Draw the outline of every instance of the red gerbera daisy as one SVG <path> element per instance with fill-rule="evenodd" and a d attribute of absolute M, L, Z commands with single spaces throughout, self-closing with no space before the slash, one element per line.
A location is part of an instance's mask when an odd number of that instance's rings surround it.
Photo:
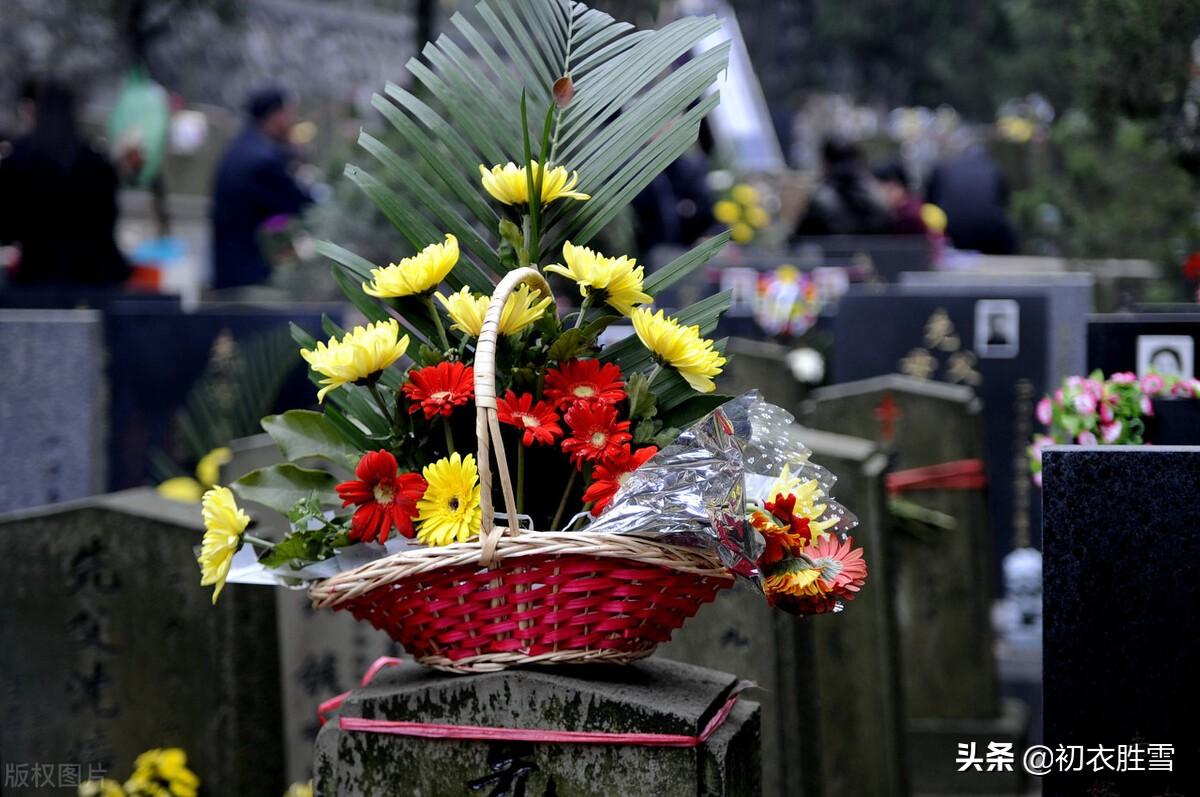
<path fill-rule="evenodd" d="M 758 510 L 751 513 L 750 518 L 751 524 L 763 536 L 766 546 L 760 558 L 760 564 L 772 564 L 797 554 L 812 542 L 812 532 L 809 518 L 794 514 L 796 498 L 793 494 L 778 494 L 774 501 L 764 502 L 765 511 Z"/>
<path fill-rule="evenodd" d="M 498 419 L 502 422 L 524 430 L 523 445 L 527 447 L 536 443 L 551 444 L 564 434 L 559 422 L 559 418 L 550 401 L 540 401 L 535 404 L 533 395 L 527 393 L 518 396 L 510 388 L 503 398 L 497 401 Z"/>
<path fill-rule="evenodd" d="M 411 539 L 414 535 L 412 520 L 418 516 L 416 504 L 423 496 L 428 484 L 420 474 L 412 473 L 399 474 L 397 459 L 386 450 L 367 453 L 361 458 L 355 470 L 356 479 L 338 484 L 336 490 L 345 507 L 353 504 L 358 506 L 352 518 L 349 537 L 353 540 L 385 542 L 394 526 L 402 535 Z"/>
<path fill-rule="evenodd" d="M 592 359 L 566 361 L 557 368 L 546 371 L 545 396 L 560 409 L 565 409 L 581 399 L 610 405 L 619 403 L 627 397 L 624 391 L 621 371 L 617 365 Z"/>
<path fill-rule="evenodd" d="M 581 470 L 585 461 L 596 462 L 618 456 L 622 445 L 631 442 L 633 436 L 629 433 L 630 421 L 618 421 L 616 407 L 589 401 L 580 401 L 572 406 L 565 415 L 565 420 L 571 431 L 571 436 L 563 441 L 562 448 Z"/>
<path fill-rule="evenodd" d="M 412 371 L 409 375 L 409 380 L 403 387 L 404 394 L 415 403 L 409 407 L 409 413 L 415 413 L 419 408 L 423 409 L 427 419 L 432 419 L 438 415 L 447 416 L 451 415 L 455 407 L 462 405 L 474 397 L 473 368 L 462 363 L 446 361 L 441 363 Z"/>
<path fill-rule="evenodd" d="M 658 452 L 657 446 L 648 446 L 631 453 L 630 445 L 624 445 L 616 456 L 606 459 L 595 466 L 593 473 L 593 481 L 584 494 L 583 499 L 585 503 L 592 503 L 591 514 L 597 517 L 628 478 L 629 474 L 640 467 Z"/>

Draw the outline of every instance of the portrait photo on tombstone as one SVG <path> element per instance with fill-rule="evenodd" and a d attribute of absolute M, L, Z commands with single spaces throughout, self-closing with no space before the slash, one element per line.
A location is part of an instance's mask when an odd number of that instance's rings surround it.
<path fill-rule="evenodd" d="M 980 357 L 1001 358 L 1015 358 L 1019 351 L 1019 303 L 1009 299 L 982 299 L 975 304 L 975 351 Z"/>
<path fill-rule="evenodd" d="M 1152 371 L 1162 376 L 1171 376 L 1189 378 L 1194 377 L 1194 339 L 1186 335 L 1142 335 L 1137 337 L 1137 372 L 1139 376 L 1144 376 Z"/>

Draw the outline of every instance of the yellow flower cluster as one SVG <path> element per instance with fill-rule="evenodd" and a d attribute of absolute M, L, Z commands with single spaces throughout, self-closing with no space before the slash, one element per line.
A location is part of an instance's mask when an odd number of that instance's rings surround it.
<path fill-rule="evenodd" d="M 225 487 L 213 487 L 202 496 L 202 509 L 205 531 L 198 560 L 201 567 L 201 586 L 215 586 L 212 600 L 214 604 L 223 588 L 234 556 L 241 546 L 243 534 L 250 521 L 249 516 L 237 506 L 231 491 Z"/>
<path fill-rule="evenodd" d="M 502 311 L 499 329 L 500 335 L 514 335 L 542 317 L 553 301 L 551 297 L 543 297 L 540 291 L 531 290 L 527 285 L 521 285 L 509 297 Z M 481 331 L 486 311 L 491 301 L 490 297 L 473 293 L 465 285 L 461 290 L 447 297 L 439 293 L 435 296 L 453 320 L 452 328 L 471 336 L 478 337 Z"/>
<path fill-rule="evenodd" d="M 559 274 L 578 283 L 583 297 L 594 295 L 624 315 L 631 315 L 635 305 L 651 302 L 653 297 L 643 291 L 644 279 L 644 267 L 638 266 L 636 260 L 625 256 L 617 257 L 607 257 L 588 248 L 573 245 L 568 241 L 563 246 L 563 256 L 568 266 L 554 264 L 544 268 L 548 272 Z"/>
<path fill-rule="evenodd" d="M 324 377 L 321 382 L 322 387 L 318 394 L 318 402 L 322 401 L 328 392 L 341 386 L 374 376 L 392 365 L 406 353 L 409 341 L 407 334 L 401 337 L 399 324 L 394 318 L 361 327 L 356 327 L 340 339 L 332 338 L 327 343 L 318 341 L 314 350 L 302 349 L 300 353 L 314 371 Z"/>
<path fill-rule="evenodd" d="M 134 772 L 126 782 L 124 788 L 129 797 L 196 797 L 200 780 L 186 765 L 187 761 L 185 752 L 178 748 L 148 750 L 136 758 Z"/>
<path fill-rule="evenodd" d="M 800 478 L 791 474 L 790 466 L 786 464 L 769 491 L 768 498 L 772 500 L 778 495 L 793 495 L 796 499 L 793 514 L 798 517 L 804 517 L 808 519 L 814 543 L 828 534 L 828 530 L 836 524 L 837 518 L 820 519 L 826 514 L 827 504 L 818 502 L 823 501 L 826 497 L 825 491 L 816 480 Z"/>
<path fill-rule="evenodd" d="M 483 187 L 496 200 L 507 205 L 529 205 L 529 184 L 527 167 L 509 162 L 502 166 L 496 165 L 489 170 L 484 165 L 479 166 Z M 561 198 L 584 201 L 590 199 L 589 195 L 574 190 L 578 182 L 578 172 L 568 173 L 563 166 L 552 166 L 544 172 L 540 203 L 544 205 Z M 542 170 L 537 161 L 531 161 L 534 185 Z"/>
<path fill-rule="evenodd" d="M 231 461 L 233 452 L 227 447 L 219 447 L 205 454 L 197 464 L 194 478 L 187 476 L 172 477 L 159 484 L 156 489 L 159 495 L 172 500 L 188 503 L 199 502 L 205 490 L 215 485 L 219 477 L 219 468 Z"/>
<path fill-rule="evenodd" d="M 384 268 L 371 269 L 372 281 L 362 285 L 364 293 L 380 298 L 395 298 L 426 294 L 437 288 L 458 262 L 460 254 L 458 242 L 455 236 L 447 234 L 444 242 L 431 244 L 416 254 Z"/>
<path fill-rule="evenodd" d="M 770 223 L 770 216 L 762 206 L 758 191 L 751 185 L 743 183 L 734 186 L 731 190 L 729 198 L 718 201 L 713 208 L 714 217 L 720 222 L 730 227 L 733 240 L 739 243 L 748 243 L 754 239 L 757 230 L 765 229 Z"/>
<path fill-rule="evenodd" d="M 715 349 L 712 341 L 701 337 L 699 326 L 683 326 L 676 319 L 666 316 L 662 310 L 654 313 L 648 308 L 639 308 L 633 311 L 631 318 L 636 334 L 646 348 L 651 351 L 659 362 L 675 369 L 693 389 L 701 393 L 709 393 L 715 390 L 714 378 L 720 374 L 727 360 Z"/>
<path fill-rule="evenodd" d="M 429 545 L 445 545 L 454 542 L 464 542 L 479 534 L 482 519 L 479 478 L 475 458 L 471 455 L 463 456 L 456 452 L 422 469 L 422 474 L 428 485 L 425 494 L 417 504 L 419 524 L 418 540 Z"/>

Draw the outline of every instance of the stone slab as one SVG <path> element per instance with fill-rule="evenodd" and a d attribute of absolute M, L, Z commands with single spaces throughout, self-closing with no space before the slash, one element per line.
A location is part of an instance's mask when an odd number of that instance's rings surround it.
<path fill-rule="evenodd" d="M 492 788 L 492 794 L 554 795 L 558 797 L 758 795 L 759 710 L 753 702 L 742 698 L 719 732 L 698 748 L 566 744 L 430 739 L 342 730 L 334 719 L 319 733 L 316 747 L 315 788 L 320 797 L 366 797 L 451 795 Z M 658 659 L 625 666 L 531 667 L 470 676 L 443 673 L 408 662 L 380 674 L 370 686 L 353 691 L 341 709 L 341 715 L 377 719 L 499 727 L 625 733 L 698 734 L 737 686 L 736 676 Z"/>

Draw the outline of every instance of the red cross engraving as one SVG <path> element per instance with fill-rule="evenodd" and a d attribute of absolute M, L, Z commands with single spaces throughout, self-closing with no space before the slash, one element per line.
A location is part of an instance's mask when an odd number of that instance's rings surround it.
<path fill-rule="evenodd" d="M 896 422 L 904 415 L 890 393 L 886 393 L 874 412 L 874 418 L 880 423 L 882 441 L 891 443 L 894 439 Z"/>

